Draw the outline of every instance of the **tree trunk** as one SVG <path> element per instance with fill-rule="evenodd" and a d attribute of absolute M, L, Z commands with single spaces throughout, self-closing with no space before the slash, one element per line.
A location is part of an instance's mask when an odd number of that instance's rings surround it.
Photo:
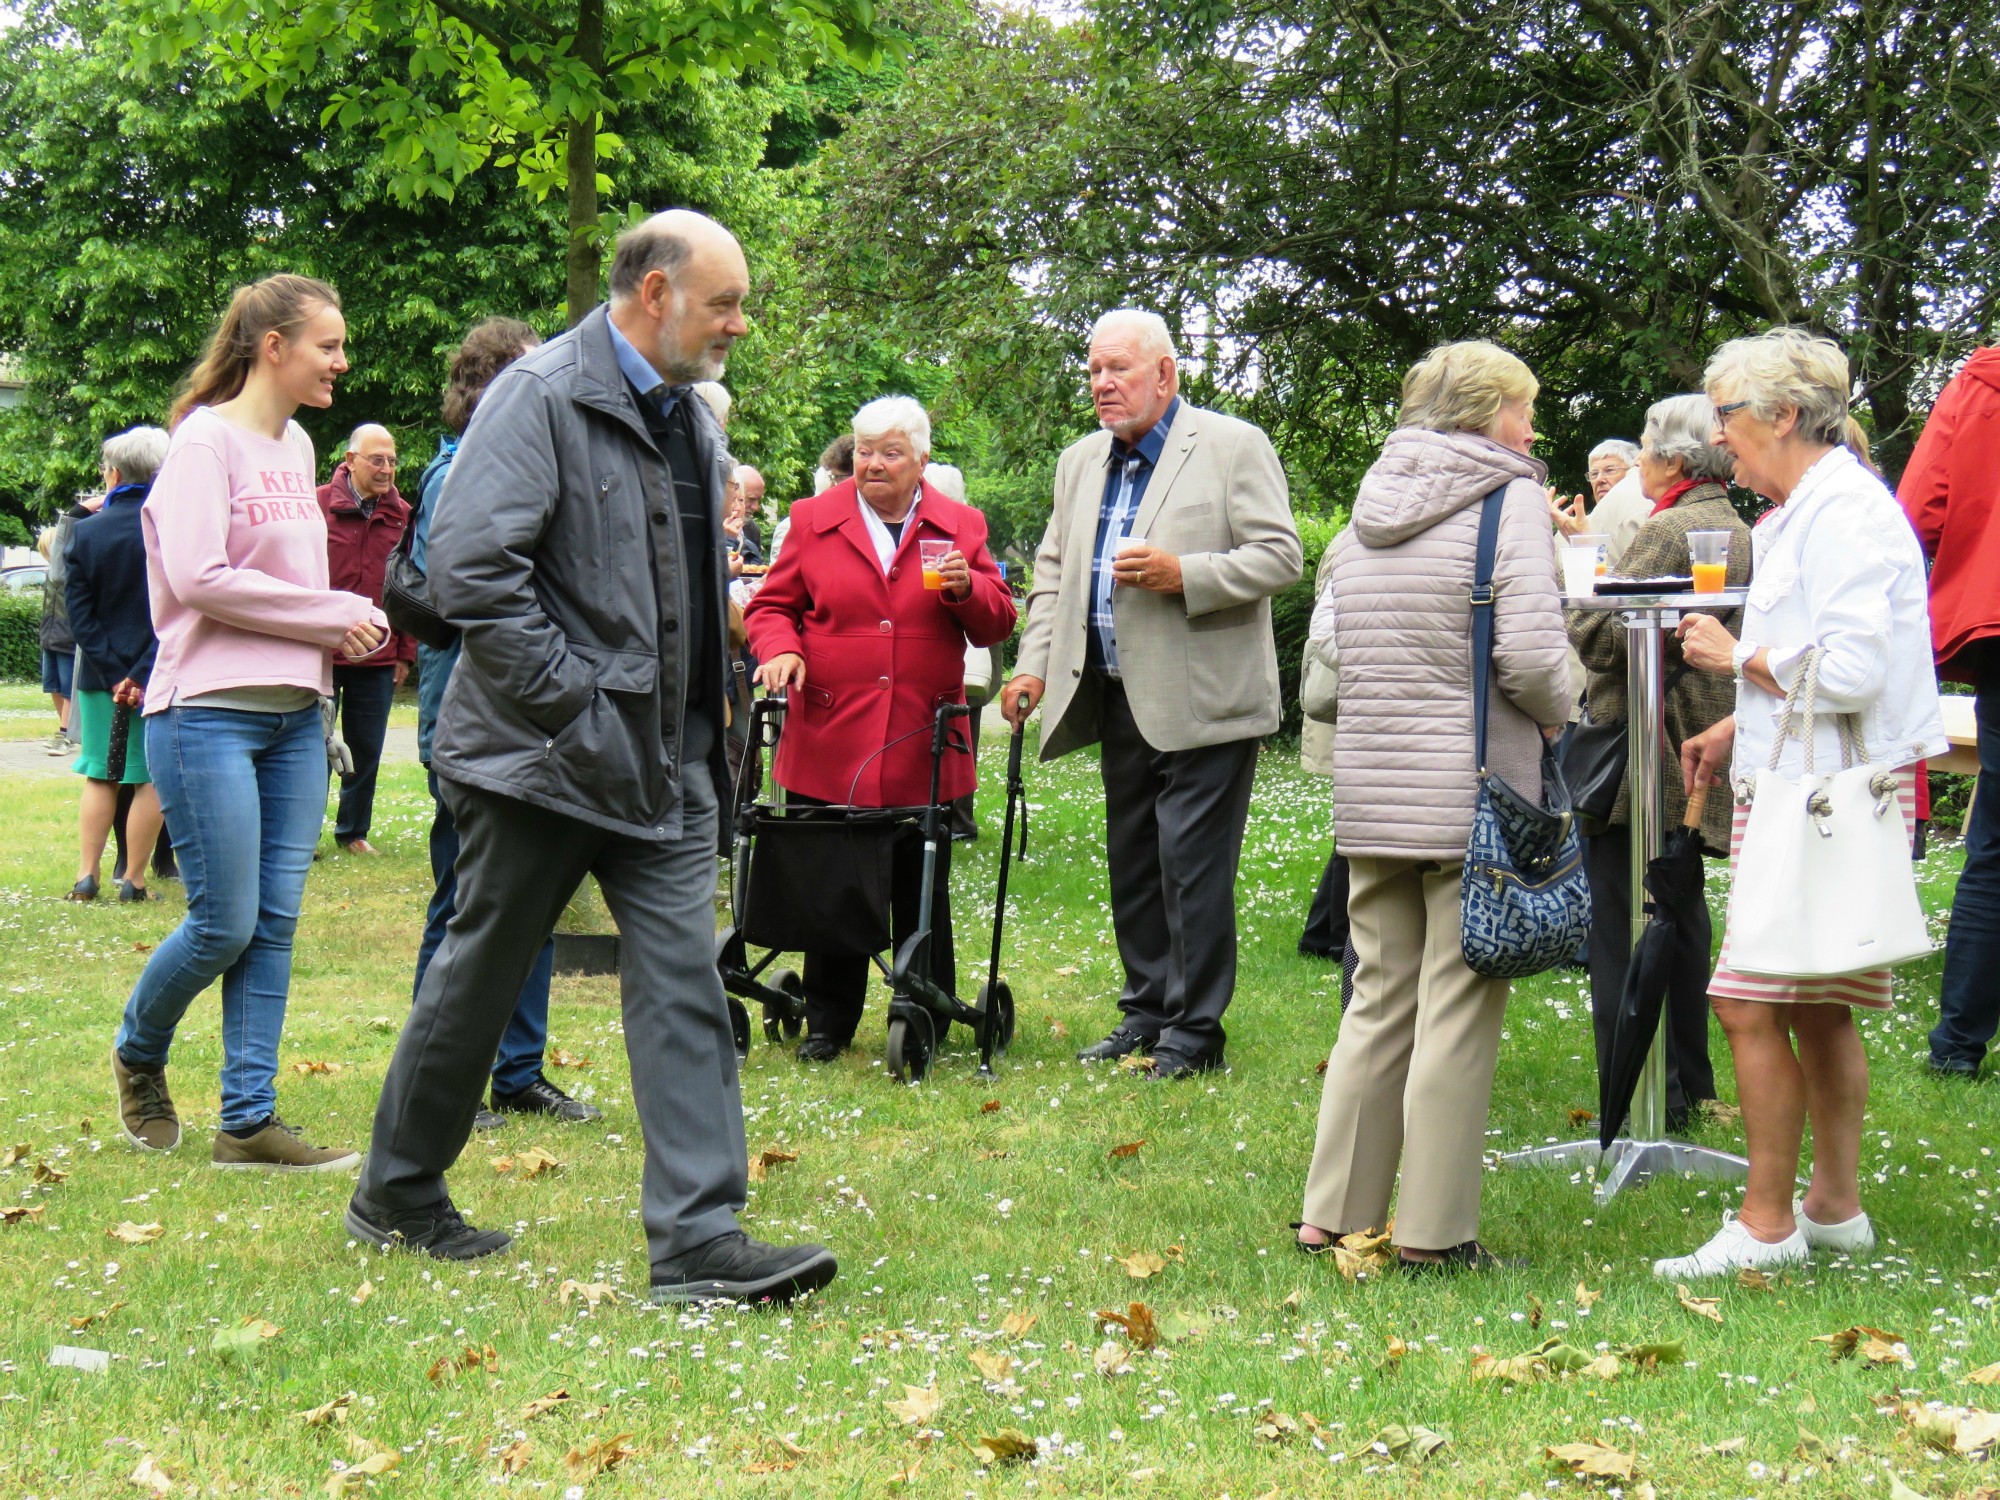
<path fill-rule="evenodd" d="M 566 167 L 569 240 L 566 259 L 566 293 L 568 326 L 574 326 L 598 304 L 602 253 L 598 235 L 599 213 L 596 179 L 596 141 L 599 119 L 595 111 L 572 116 L 566 127 Z M 605 0 L 582 0 L 578 8 L 573 55 L 601 77 L 604 65 Z"/>

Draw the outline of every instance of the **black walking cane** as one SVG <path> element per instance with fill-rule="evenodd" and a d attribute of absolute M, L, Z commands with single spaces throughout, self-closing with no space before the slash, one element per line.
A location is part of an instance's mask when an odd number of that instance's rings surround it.
<path fill-rule="evenodd" d="M 1007 795 L 988 978 L 980 993 L 980 1021 L 978 1031 L 980 1053 L 979 1076 L 993 1077 L 993 1058 L 1003 1054 L 1013 1039 L 1015 1021 L 1014 1002 L 1010 986 L 1000 978 L 1000 963 L 1009 872 L 1014 853 L 1017 810 L 1019 821 L 1019 857 L 1026 858 L 1028 835 L 1028 813 L 1021 770 L 1028 696 L 1025 692 L 1017 700 L 1021 715 L 1010 737 L 1007 772 Z"/>

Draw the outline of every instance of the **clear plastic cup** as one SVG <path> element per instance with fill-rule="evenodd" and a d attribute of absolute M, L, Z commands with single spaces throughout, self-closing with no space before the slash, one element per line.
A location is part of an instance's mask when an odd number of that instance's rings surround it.
<path fill-rule="evenodd" d="M 1562 575 L 1565 594 L 1571 597 L 1586 597 L 1595 593 L 1595 580 L 1607 572 L 1608 534 L 1578 533 L 1568 538 L 1569 545 L 1561 550 Z"/>
<path fill-rule="evenodd" d="M 1714 593 L 1724 591 L 1727 583 L 1728 557 L 1731 534 L 1723 530 L 1690 531 L 1687 535 L 1694 593 Z"/>
<path fill-rule="evenodd" d="M 952 543 L 947 539 L 918 539 L 918 547 L 923 586 L 930 590 L 940 590 L 944 587 L 941 569 L 943 561 L 952 549 Z"/>

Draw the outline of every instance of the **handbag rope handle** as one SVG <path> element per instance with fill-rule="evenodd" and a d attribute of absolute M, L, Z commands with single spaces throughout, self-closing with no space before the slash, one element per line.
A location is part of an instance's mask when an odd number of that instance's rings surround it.
<path fill-rule="evenodd" d="M 1777 771 L 1785 742 L 1794 734 L 1799 717 L 1803 716 L 1804 773 L 1809 776 L 1814 772 L 1814 729 L 1820 649 L 1814 646 L 1806 655 L 1784 700 L 1783 710 L 1767 766 L 1772 773 Z"/>

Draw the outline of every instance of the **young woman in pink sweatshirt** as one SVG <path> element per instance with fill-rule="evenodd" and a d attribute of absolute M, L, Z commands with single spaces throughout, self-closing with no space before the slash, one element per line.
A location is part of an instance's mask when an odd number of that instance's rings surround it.
<path fill-rule="evenodd" d="M 182 1135 L 164 1072 L 176 1027 L 193 1000 L 219 976 L 222 982 L 221 1116 L 210 1159 L 218 1167 L 306 1171 L 352 1167 L 357 1152 L 311 1145 L 276 1114 L 275 1081 L 297 915 L 327 801 L 327 771 L 319 703 L 331 691 L 329 649 L 357 659 L 379 646 L 387 621 L 368 598 L 329 588 L 325 521 L 317 503 L 313 446 L 292 415 L 300 405 L 328 407 L 345 361 L 345 326 L 334 289 L 303 276 L 277 275 L 238 290 L 175 406 L 169 453 L 142 511 L 151 609 L 160 649 L 144 698 L 147 754 L 180 863 L 188 904 L 186 920 L 156 949 L 128 999 L 111 1060 L 125 1135 L 144 1150 L 172 1150 Z"/>

